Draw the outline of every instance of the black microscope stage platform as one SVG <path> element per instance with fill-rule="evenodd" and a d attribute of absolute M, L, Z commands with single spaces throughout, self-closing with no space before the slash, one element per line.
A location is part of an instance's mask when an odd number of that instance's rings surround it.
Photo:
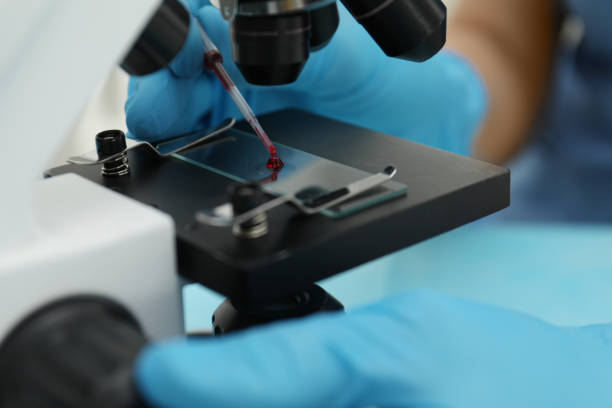
<path fill-rule="evenodd" d="M 117 178 L 101 176 L 99 166 L 64 165 L 47 171 L 46 176 L 74 173 L 168 213 L 175 220 L 179 274 L 233 299 L 256 301 L 296 293 L 312 283 L 432 237 L 488 215 L 509 206 L 510 171 L 500 167 L 297 110 L 285 110 L 262 116 L 260 121 L 274 141 L 368 172 L 376 173 L 388 165 L 394 165 L 398 171 L 395 179 L 409 187 L 406 195 L 344 218 L 334 219 L 323 215 L 303 216 L 289 204 L 268 213 L 269 233 L 262 238 L 251 240 L 240 239 L 232 235 L 231 229 L 199 225 L 193 215 L 199 210 L 215 207 L 228 201 L 227 190 L 232 180 L 173 157 L 160 159 L 145 146 L 128 151 L 131 175 Z M 239 121 L 237 128 L 248 130 L 248 124 Z"/>

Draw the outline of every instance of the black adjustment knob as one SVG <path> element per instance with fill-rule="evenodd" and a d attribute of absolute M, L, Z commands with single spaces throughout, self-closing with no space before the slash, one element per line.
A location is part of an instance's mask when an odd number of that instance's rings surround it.
<path fill-rule="evenodd" d="M 103 159 L 118 153 L 122 152 L 127 149 L 126 141 L 126 137 L 123 131 L 119 130 L 109 130 L 98 133 L 96 136 L 96 148 L 99 159 Z"/>
<path fill-rule="evenodd" d="M 235 214 L 242 214 L 256 207 L 262 203 L 264 198 L 264 195 L 260 185 L 254 181 L 249 183 L 237 183 L 230 186 L 229 191 L 230 202 L 231 202 Z"/>
<path fill-rule="evenodd" d="M 233 210 L 235 216 L 242 214 L 257 207 L 264 202 L 265 198 L 264 193 L 260 185 L 254 181 L 249 183 L 237 183 L 230 186 L 229 191 L 229 197 Z M 268 232 L 267 215 L 263 212 L 256 215 L 250 219 L 240 224 L 234 224 L 233 229 L 234 235 L 240 238 L 247 238 L 249 239 L 258 238 L 264 235 Z"/>
<path fill-rule="evenodd" d="M 96 143 L 96 150 L 100 161 L 116 155 L 117 157 L 104 163 L 102 169 L 102 174 L 108 176 L 121 176 L 129 173 L 129 168 L 127 156 L 124 151 L 127 149 L 126 137 L 123 131 L 119 130 L 107 130 L 97 134 L 95 139 Z"/>
<path fill-rule="evenodd" d="M 103 298 L 91 297 L 75 297 L 59 301 L 45 307 L 32 314 L 14 329 L 0 347 L 0 406 L 16 408 L 29 407 L 94 407 L 115 407 L 128 408 L 144 406 L 137 393 L 133 383 L 133 361 L 147 341 L 135 319 L 122 307 Z"/>

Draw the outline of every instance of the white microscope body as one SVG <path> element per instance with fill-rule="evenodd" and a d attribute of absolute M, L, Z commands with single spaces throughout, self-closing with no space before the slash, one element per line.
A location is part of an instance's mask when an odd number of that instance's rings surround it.
<path fill-rule="evenodd" d="M 179 278 L 176 271 L 174 225 L 167 215 L 75 175 L 66 175 L 43 180 L 42 175 L 52 155 L 78 119 L 79 115 L 96 88 L 127 51 L 160 2 L 152 0 L 0 0 L 0 111 L 0 248 L 0 343 L 13 328 L 29 314 L 51 302 L 75 295 L 93 295 L 105 297 L 123 306 L 134 315 L 151 340 L 184 333 Z"/>

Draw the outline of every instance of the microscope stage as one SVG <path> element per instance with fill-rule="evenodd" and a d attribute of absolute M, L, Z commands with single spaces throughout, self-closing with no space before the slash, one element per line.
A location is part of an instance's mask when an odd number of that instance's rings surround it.
<path fill-rule="evenodd" d="M 287 204 L 268 212 L 269 233 L 263 237 L 251 240 L 235 238 L 230 229 L 199 224 L 194 217 L 197 211 L 215 207 L 228 201 L 227 189 L 233 180 L 189 161 L 177 157 L 161 159 L 145 146 L 128 151 L 130 175 L 121 177 L 103 177 L 98 166 L 65 165 L 47 171 L 47 177 L 72 172 L 161 210 L 173 217 L 176 227 L 178 265 L 180 274 L 231 298 L 255 301 L 296 293 L 315 282 L 450 230 L 509 206 L 510 172 L 503 168 L 297 110 L 285 110 L 261 116 L 261 123 L 275 142 L 369 173 L 377 173 L 392 164 L 398 171 L 393 183 L 406 185 L 406 194 L 342 218 L 335 218 L 322 215 L 305 216 Z M 247 123 L 239 122 L 235 129 L 249 131 Z"/>

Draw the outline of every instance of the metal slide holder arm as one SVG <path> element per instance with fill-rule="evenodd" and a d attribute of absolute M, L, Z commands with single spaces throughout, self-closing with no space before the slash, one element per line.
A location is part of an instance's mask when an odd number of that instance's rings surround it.
<path fill-rule="evenodd" d="M 239 214 L 235 214 L 231 203 L 226 203 L 210 210 L 202 210 L 197 212 L 195 217 L 198 222 L 207 225 L 222 227 L 227 227 L 243 223 L 257 216 L 286 203 L 292 204 L 295 207 L 302 213 L 308 215 L 313 215 L 342 203 L 368 191 L 394 178 L 397 173 L 396 167 L 388 166 L 381 172 L 351 183 L 346 186 L 312 199 L 302 200 L 294 194 L 283 195 L 268 201 L 246 212 Z"/>
<path fill-rule="evenodd" d="M 72 156 L 67 159 L 68 164 L 89 166 L 103 164 L 117 159 L 128 151 L 140 146 L 146 145 L 160 157 L 167 157 L 215 140 L 220 135 L 234 126 L 237 121 L 233 118 L 228 118 L 210 131 L 197 131 L 167 139 L 154 144 L 144 141 L 126 140 L 126 148 L 118 153 L 102 158 L 99 157 L 97 150 L 93 150 L 77 156 Z"/>

